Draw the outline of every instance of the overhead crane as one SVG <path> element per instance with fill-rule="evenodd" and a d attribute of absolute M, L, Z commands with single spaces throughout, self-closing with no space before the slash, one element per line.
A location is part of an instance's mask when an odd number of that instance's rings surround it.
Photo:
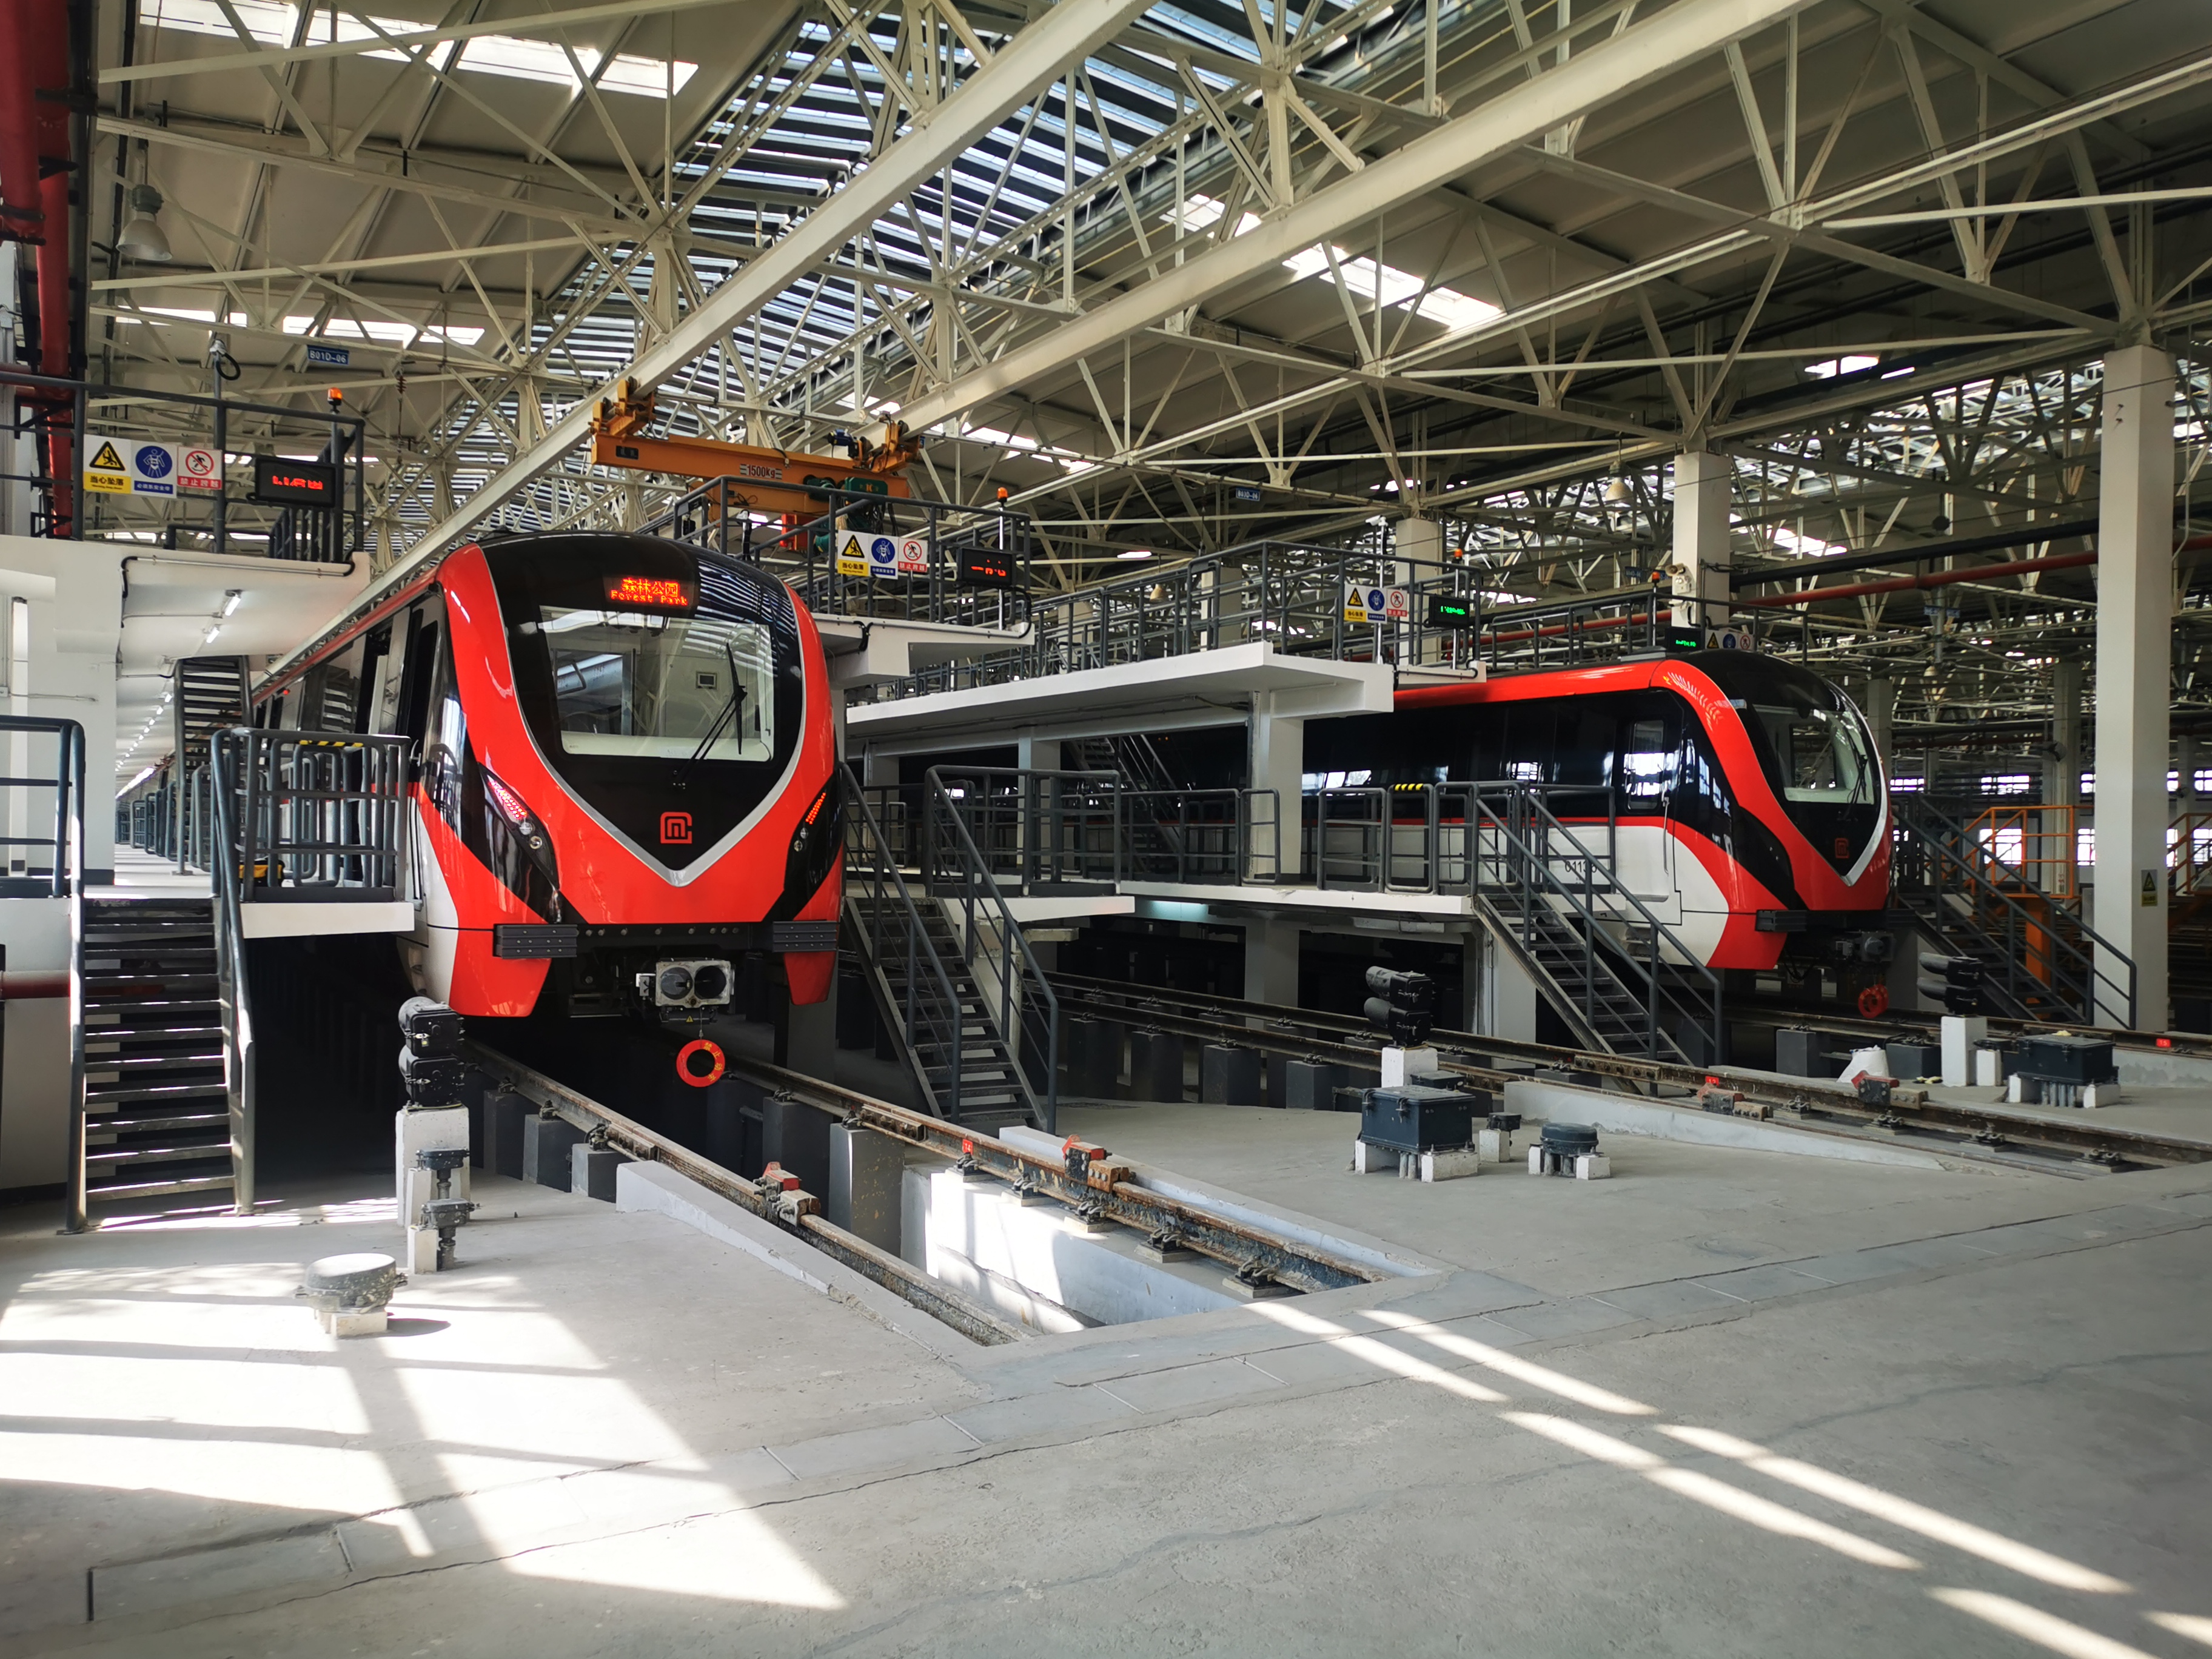
<path fill-rule="evenodd" d="M 855 491 L 900 499 L 913 498 L 902 471 L 921 452 L 923 440 L 901 422 L 886 426 L 881 444 L 860 435 L 846 440 L 847 456 L 840 458 L 682 434 L 652 436 L 646 430 L 656 414 L 653 395 L 626 378 L 617 382 L 614 395 L 599 399 L 591 422 L 592 460 L 599 465 L 708 479 L 729 479 L 739 487 L 728 494 L 729 505 L 763 515 L 788 515 L 790 523 L 820 515 L 829 502 L 823 491 Z"/>

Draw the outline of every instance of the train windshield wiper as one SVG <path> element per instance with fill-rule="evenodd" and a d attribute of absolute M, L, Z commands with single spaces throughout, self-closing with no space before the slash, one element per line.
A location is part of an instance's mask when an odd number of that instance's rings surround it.
<path fill-rule="evenodd" d="M 692 771 L 721 734 L 724 726 L 735 715 L 738 717 L 738 726 L 741 732 L 741 707 L 746 694 L 729 641 L 722 641 L 722 649 L 732 676 L 732 691 L 706 732 L 678 775 L 674 786 L 678 790 L 684 787 Z"/>

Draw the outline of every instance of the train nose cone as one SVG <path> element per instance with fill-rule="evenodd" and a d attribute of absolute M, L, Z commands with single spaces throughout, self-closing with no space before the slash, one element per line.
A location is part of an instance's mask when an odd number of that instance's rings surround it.
<path fill-rule="evenodd" d="M 680 1001 L 690 995 L 693 987 L 693 976 L 690 969 L 681 966 L 670 966 L 660 972 L 658 982 L 659 994 L 664 1000 L 672 1002 Z"/>

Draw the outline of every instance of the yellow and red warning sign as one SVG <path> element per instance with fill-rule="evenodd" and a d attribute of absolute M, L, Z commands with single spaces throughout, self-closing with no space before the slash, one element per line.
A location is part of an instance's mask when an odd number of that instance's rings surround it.
<path fill-rule="evenodd" d="M 224 488 L 221 459 L 208 447 L 94 434 L 88 437 L 83 488 L 91 492 L 173 497 L 181 491 L 215 493 Z"/>

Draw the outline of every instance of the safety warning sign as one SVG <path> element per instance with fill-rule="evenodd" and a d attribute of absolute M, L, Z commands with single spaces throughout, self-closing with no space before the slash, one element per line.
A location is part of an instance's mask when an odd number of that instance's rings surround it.
<path fill-rule="evenodd" d="M 91 492 L 173 496 L 180 484 L 179 448 L 171 444 L 92 435 L 86 440 L 88 456 L 84 470 L 84 488 Z M 190 453 L 203 459 L 203 468 L 189 488 L 220 488 L 220 469 L 210 451 L 196 449 Z M 198 477 L 213 474 L 212 484 L 198 483 Z"/>
<path fill-rule="evenodd" d="M 860 537 L 849 532 L 845 533 L 837 544 L 836 560 L 836 573 L 842 575 L 866 576 L 869 574 L 870 562 L 866 550 Z"/>

